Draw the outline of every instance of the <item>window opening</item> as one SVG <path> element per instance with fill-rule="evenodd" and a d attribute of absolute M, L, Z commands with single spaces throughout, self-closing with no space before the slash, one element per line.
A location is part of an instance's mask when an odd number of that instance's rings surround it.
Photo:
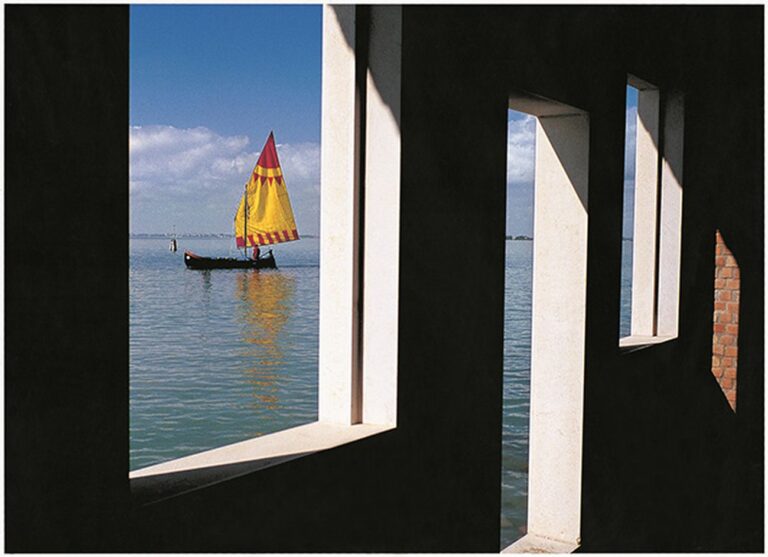
<path fill-rule="evenodd" d="M 321 6 L 131 6 L 131 113 L 130 144 L 131 222 L 130 259 L 130 470 L 141 468 L 317 420 L 318 372 L 319 239 Z M 271 189 L 286 188 L 298 228 L 263 229 L 263 238 L 254 232 L 243 257 L 243 233 L 232 223 L 245 192 L 257 187 L 267 197 Z M 187 269 L 184 252 L 245 261 L 253 257 L 253 244 L 259 243 L 262 257 L 273 253 L 278 269 Z M 270 37 L 245 47 L 226 38 L 251 34 L 249 30 L 270 20 L 281 29 L 280 36 L 296 36 L 289 53 Z M 264 86 L 265 73 L 243 70 L 266 55 L 280 64 L 282 78 Z M 257 222 L 264 206 L 250 196 L 242 226 Z M 274 129 L 274 147 L 267 144 Z"/>
<path fill-rule="evenodd" d="M 504 355 L 502 461 L 501 548 L 505 548 L 526 533 L 527 516 L 529 419 L 530 401 L 531 311 L 533 253 L 533 200 L 536 120 L 533 116 L 513 110 L 508 110 L 507 162 L 507 190 L 505 266 Z"/>
<path fill-rule="evenodd" d="M 622 241 L 622 267 L 620 329 L 620 345 L 627 346 L 657 342 L 677 337 L 678 326 L 680 252 L 682 205 L 683 105 L 682 94 L 672 91 L 664 91 L 634 76 L 629 76 L 627 90 L 627 123 L 625 143 L 624 223 L 622 232 L 625 237 L 631 227 L 632 232 L 631 241 Z"/>
<path fill-rule="evenodd" d="M 632 271 L 633 239 L 635 191 L 635 151 L 637 112 L 637 89 L 628 84 L 626 91 L 626 110 L 624 172 L 623 209 L 621 264 L 620 325 L 620 337 L 622 338 L 630 335 L 631 329 Z"/>
<path fill-rule="evenodd" d="M 309 189 L 320 197 L 320 227 L 318 289 L 319 310 L 309 309 L 317 318 L 318 335 L 315 392 L 303 390 L 316 421 L 287 429 L 276 427 L 268 436 L 252 437 L 262 432 L 249 433 L 248 439 L 130 472 L 132 493 L 144 502 L 217 482 L 230 473 L 228 464 L 239 463 L 239 470 L 257 470 L 377 434 L 395 427 L 397 406 L 399 218 L 399 173 L 391 171 L 400 166 L 400 113 L 401 9 L 387 6 L 359 9 L 351 5 L 322 6 L 322 57 L 322 142 L 320 184 Z M 267 304 L 269 311 L 258 320 L 241 311 L 240 322 L 261 327 L 255 334 L 242 336 L 261 349 L 279 332 L 306 333 L 306 321 L 291 331 L 291 322 L 272 312 L 287 298 L 297 299 L 298 279 L 291 284 L 281 284 L 282 299 L 259 299 L 259 304 Z M 276 376 L 268 369 L 255 382 L 266 391 L 259 399 L 270 409 L 275 409 Z M 217 310 L 213 298 L 223 292 L 213 284 L 216 275 L 203 273 L 204 301 Z M 250 281 L 241 280 L 237 291 L 241 299 L 255 302 Z M 302 120 L 300 128 L 305 131 L 307 118 L 294 109 L 291 114 Z M 310 208 L 317 212 L 318 200 L 311 200 Z M 231 164 L 219 164 L 216 169 L 237 167 Z M 291 419 L 301 414 L 292 405 Z M 362 142 L 377 148 L 359 149 Z M 254 354 L 244 354 L 250 363 L 254 361 Z M 292 308 L 292 316 L 300 312 L 299 306 Z M 271 356 L 279 356 L 279 350 L 271 350 Z"/>
<path fill-rule="evenodd" d="M 530 115 L 530 121 L 535 128 L 533 176 L 534 183 L 530 323 L 530 389 L 528 431 L 527 509 L 524 536 L 505 548 L 502 552 L 570 552 L 580 544 L 580 529 L 584 358 L 585 342 L 588 199 L 589 116 L 583 110 L 518 91 L 510 97 L 509 109 Z M 510 524 L 501 535 L 514 539 L 523 532 Z M 517 365 L 525 367 L 525 359 L 519 352 Z M 505 368 L 505 394 L 509 385 L 506 376 L 514 373 Z M 510 170 L 517 168 L 510 154 Z"/>

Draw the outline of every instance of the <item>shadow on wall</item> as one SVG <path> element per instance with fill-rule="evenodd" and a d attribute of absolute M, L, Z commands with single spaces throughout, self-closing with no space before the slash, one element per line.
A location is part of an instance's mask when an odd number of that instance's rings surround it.
<path fill-rule="evenodd" d="M 339 26 L 351 51 L 355 53 L 356 45 L 360 45 L 358 52 L 362 52 L 363 56 L 357 56 L 356 81 L 359 89 L 365 87 L 366 75 L 369 75 L 375 86 L 375 90 L 365 92 L 369 95 L 374 94 L 378 96 L 389 109 L 392 118 L 400 129 L 400 82 L 394 82 L 381 73 L 377 65 L 366 60 L 368 53 L 368 43 L 371 38 L 379 35 L 388 36 L 391 29 L 400 27 L 402 9 L 395 9 L 391 6 L 384 9 L 379 9 L 375 6 L 358 5 L 356 9 L 355 28 L 344 24 L 345 18 L 338 15 L 340 10 L 349 9 L 345 6 L 330 6 L 339 21 Z M 371 18 L 371 13 L 375 10 L 376 18 Z M 382 55 L 387 56 L 385 51 Z"/>
<path fill-rule="evenodd" d="M 588 117 L 582 113 L 564 116 L 548 116 L 539 118 L 540 128 L 547 138 L 560 163 L 560 167 L 566 174 L 570 183 L 574 186 L 573 191 L 577 196 L 584 211 L 588 213 L 588 182 L 585 178 L 584 147 L 574 140 L 574 129 L 578 129 L 579 122 Z M 573 125 L 563 125 L 563 118 L 567 118 L 567 122 L 573 121 Z"/>

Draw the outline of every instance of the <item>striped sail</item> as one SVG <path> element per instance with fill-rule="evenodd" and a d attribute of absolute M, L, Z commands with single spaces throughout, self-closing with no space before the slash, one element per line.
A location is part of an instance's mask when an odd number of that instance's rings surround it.
<path fill-rule="evenodd" d="M 299 239 L 298 233 L 285 182 L 277 155 L 273 133 L 270 133 L 254 169 L 246 186 L 235 217 L 234 226 L 237 246 L 241 248 L 285 242 Z"/>

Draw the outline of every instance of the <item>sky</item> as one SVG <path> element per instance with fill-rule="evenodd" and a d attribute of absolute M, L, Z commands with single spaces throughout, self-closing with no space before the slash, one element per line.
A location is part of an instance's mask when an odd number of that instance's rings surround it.
<path fill-rule="evenodd" d="M 132 233 L 161 233 L 170 231 L 200 233 L 231 233 L 233 218 L 242 190 L 270 130 L 274 130 L 280 158 L 300 233 L 316 234 L 319 228 L 321 28 L 321 5 L 132 5 L 130 27 L 130 227 Z"/>
<path fill-rule="evenodd" d="M 634 185 L 635 163 L 636 128 L 638 94 L 638 90 L 629 86 L 627 88 L 625 136 L 624 181 L 623 226 L 623 238 L 631 238 L 633 235 L 634 209 Z"/>
<path fill-rule="evenodd" d="M 270 130 L 274 130 L 279 155 L 300 234 L 317 236 L 319 229 L 321 50 L 322 11 L 320 5 L 131 5 L 130 34 L 130 232 L 135 233 L 167 233 L 175 229 L 179 233 L 231 233 L 234 214 L 244 186 Z M 509 110 L 508 116 L 507 235 L 532 235 L 535 118 Z M 624 237 L 631 237 L 634 163 L 634 143 L 637 91 L 628 87 L 627 148 L 625 156 Z"/>

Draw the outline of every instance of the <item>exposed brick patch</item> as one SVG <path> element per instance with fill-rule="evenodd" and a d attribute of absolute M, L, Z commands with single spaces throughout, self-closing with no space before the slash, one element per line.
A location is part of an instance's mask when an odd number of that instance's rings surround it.
<path fill-rule="evenodd" d="M 738 351 L 738 333 L 740 274 L 738 264 L 727 246 L 718 230 L 716 234 L 716 243 L 714 289 L 713 346 L 712 371 L 728 401 L 731 407 L 735 412 L 736 404 L 737 371 Z"/>

